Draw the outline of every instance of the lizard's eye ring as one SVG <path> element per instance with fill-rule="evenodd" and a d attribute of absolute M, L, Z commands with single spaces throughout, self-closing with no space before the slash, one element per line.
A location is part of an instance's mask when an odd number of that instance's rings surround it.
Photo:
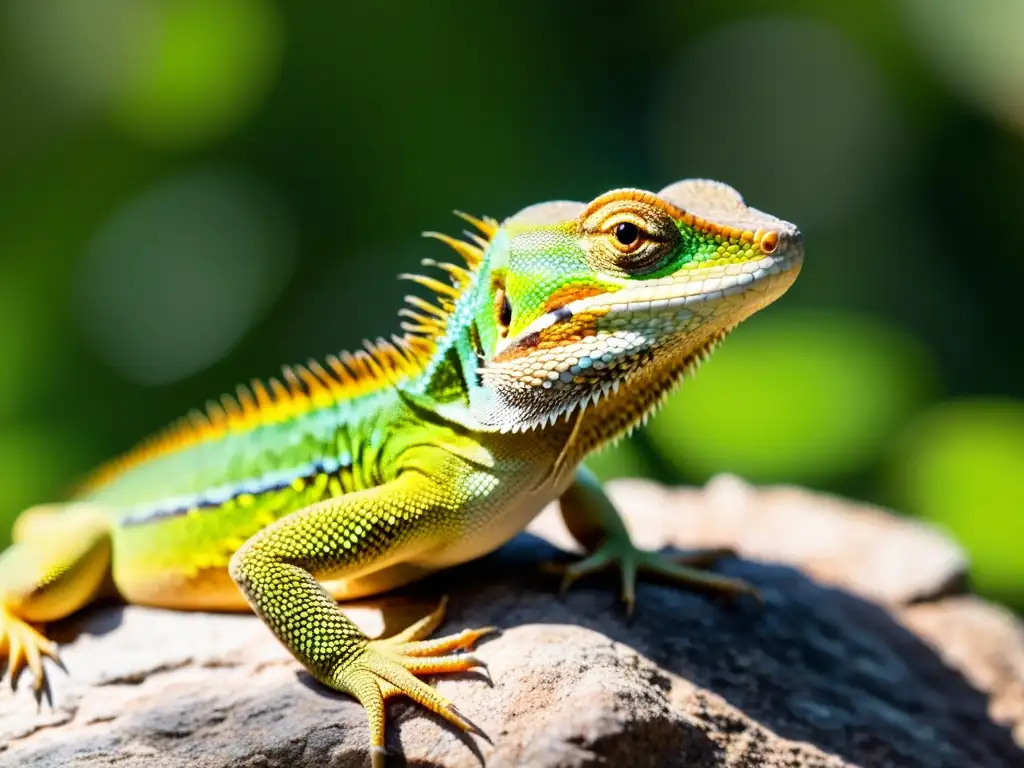
<path fill-rule="evenodd" d="M 656 206 L 631 198 L 615 199 L 594 210 L 581 224 L 591 256 L 601 269 L 613 274 L 642 275 L 654 271 L 679 243 L 680 231 L 671 215 Z"/>

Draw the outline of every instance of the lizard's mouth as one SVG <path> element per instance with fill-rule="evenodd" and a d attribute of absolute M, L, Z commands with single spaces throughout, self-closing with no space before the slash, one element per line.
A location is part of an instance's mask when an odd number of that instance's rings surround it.
<path fill-rule="evenodd" d="M 537 351 L 547 339 L 560 339 L 562 343 L 594 337 L 619 338 L 614 351 L 604 351 L 602 358 L 626 351 L 635 344 L 648 343 L 657 337 L 709 324 L 732 326 L 784 293 L 796 278 L 803 261 L 802 244 L 797 236 L 772 254 L 741 264 L 687 270 L 662 278 L 634 282 L 619 290 L 595 295 L 574 301 L 544 314 L 520 332 L 500 345 L 490 364 L 496 364 Z"/>
<path fill-rule="evenodd" d="M 681 319 L 697 316 L 705 320 L 713 319 L 723 308 L 738 307 L 746 304 L 751 297 L 759 295 L 780 294 L 795 280 L 801 260 L 792 253 L 765 256 L 757 261 L 735 266 L 733 270 L 723 267 L 715 267 L 693 271 L 692 277 L 676 275 L 642 283 L 611 293 L 603 294 L 579 301 L 578 312 L 606 311 L 609 320 L 629 319 L 644 314 L 654 316 L 674 314 Z"/>

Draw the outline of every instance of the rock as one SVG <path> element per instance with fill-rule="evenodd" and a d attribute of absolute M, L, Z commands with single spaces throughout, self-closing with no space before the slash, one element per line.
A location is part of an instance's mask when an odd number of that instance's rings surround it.
<path fill-rule="evenodd" d="M 935 528 L 877 507 L 791 487 L 777 487 L 758 490 L 730 474 L 713 478 L 704 489 L 679 488 L 670 491 L 650 482 L 620 480 L 614 485 L 624 503 L 629 505 L 631 529 L 637 542 L 649 547 L 672 546 L 682 548 L 715 547 L 727 543 L 748 559 L 793 565 L 822 583 L 833 585 L 879 602 L 898 603 L 931 597 L 948 590 L 959 589 L 968 565 L 965 552 Z M 555 514 L 542 517 L 531 528 L 565 549 L 576 547 Z"/>
<path fill-rule="evenodd" d="M 572 546 L 554 508 L 547 510 L 523 535 L 485 559 L 436 576 L 385 600 L 350 608 L 354 618 L 369 629 L 392 631 L 428 609 L 443 592 L 452 595 L 444 632 L 496 623 L 505 633 L 479 645 L 491 673 L 436 678 L 436 685 L 491 736 L 494 745 L 454 732 L 438 719 L 399 699 L 389 704 L 389 750 L 396 764 L 454 766 L 667 766 L 711 767 L 840 766 L 1024 767 L 1024 628 L 1011 614 L 960 592 L 967 563 L 962 553 L 935 530 L 879 510 L 792 488 L 754 489 L 733 478 L 718 478 L 702 491 L 622 481 L 611 487 L 637 538 L 647 546 L 737 546 L 741 557 L 723 560 L 717 570 L 756 583 L 766 600 L 763 610 L 753 601 L 726 602 L 659 584 L 640 584 L 636 617 L 626 621 L 613 574 L 581 582 L 564 598 L 557 597 L 557 582 L 536 567 L 543 559 L 565 555 L 551 545 Z M 105 605 L 60 625 L 68 674 L 53 673 L 53 707 L 37 712 L 29 690 L 0 694 L 0 766 L 367 766 L 365 713 L 351 700 L 314 684 L 254 617 L 173 612 Z"/>
<path fill-rule="evenodd" d="M 910 606 L 904 611 L 903 618 L 910 628 L 937 648 L 945 662 L 962 673 L 970 684 L 990 697 L 990 712 L 996 721 L 1011 725 L 1018 744 L 1024 745 L 1024 626 L 1008 611 L 986 603 L 973 596 L 965 595 L 946 599 L 936 603 L 926 603 Z"/>

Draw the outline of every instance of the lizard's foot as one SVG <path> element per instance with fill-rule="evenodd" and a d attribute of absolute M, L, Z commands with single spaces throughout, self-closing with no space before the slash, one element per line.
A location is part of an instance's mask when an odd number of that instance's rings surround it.
<path fill-rule="evenodd" d="M 627 614 L 631 615 L 635 607 L 637 573 L 644 572 L 654 574 L 690 588 L 730 595 L 747 594 L 762 602 L 760 594 L 756 588 L 744 581 L 701 570 L 724 558 L 734 556 L 735 551 L 725 548 L 705 550 L 678 556 L 671 556 L 659 552 L 639 549 L 627 538 L 610 538 L 589 556 L 570 564 L 550 564 L 546 570 L 563 574 L 561 589 L 563 595 L 573 583 L 582 577 L 616 565 L 621 569 L 622 577 L 621 597 L 626 604 Z"/>
<path fill-rule="evenodd" d="M 0 607 L 0 677 L 3 669 L 6 665 L 12 689 L 16 687 L 19 676 L 27 665 L 33 676 L 33 689 L 38 700 L 42 695 L 46 684 L 46 677 L 42 662 L 42 657 L 47 656 L 60 663 L 57 646 L 34 627 L 6 609 Z"/>
<path fill-rule="evenodd" d="M 372 768 L 382 768 L 385 764 L 385 699 L 398 695 L 405 695 L 461 729 L 488 738 L 447 699 L 415 676 L 464 671 L 477 667 L 486 667 L 478 657 L 468 652 L 451 652 L 466 650 L 481 637 L 496 631 L 493 627 L 467 630 L 432 640 L 425 639 L 442 623 L 446 603 L 444 599 L 435 611 L 394 636 L 383 640 L 370 641 L 361 653 L 336 669 L 331 684 L 338 689 L 347 691 L 358 699 L 369 714 Z"/>

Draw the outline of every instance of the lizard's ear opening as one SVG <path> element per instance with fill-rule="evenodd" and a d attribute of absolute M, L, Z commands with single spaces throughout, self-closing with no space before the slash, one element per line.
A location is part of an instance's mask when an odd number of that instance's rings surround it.
<path fill-rule="evenodd" d="M 470 340 L 479 365 L 483 366 L 485 359 L 485 354 L 477 322 L 475 320 L 469 325 Z"/>
<path fill-rule="evenodd" d="M 503 339 L 507 338 L 512 321 L 512 306 L 505 287 L 503 278 L 495 279 L 493 310 L 499 338 Z"/>

